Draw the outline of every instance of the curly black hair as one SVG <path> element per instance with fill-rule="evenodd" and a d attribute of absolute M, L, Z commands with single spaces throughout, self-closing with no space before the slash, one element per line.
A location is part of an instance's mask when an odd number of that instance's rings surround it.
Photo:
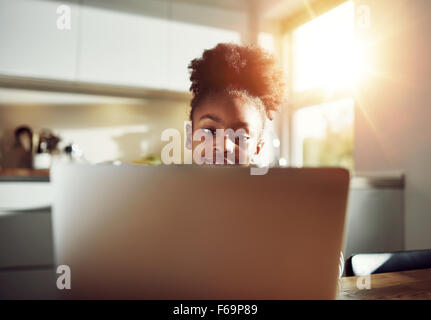
<path fill-rule="evenodd" d="M 239 45 L 232 43 L 219 43 L 213 48 L 204 51 L 202 57 L 192 60 L 188 67 L 190 71 L 190 77 L 191 83 L 190 90 L 193 95 L 191 106 L 190 118 L 192 118 L 193 112 L 200 103 L 211 94 L 222 92 L 228 92 L 229 90 L 242 91 L 252 98 L 258 98 L 263 106 L 266 115 L 269 119 L 273 119 L 271 113 L 278 110 L 284 96 L 285 90 L 285 82 L 283 76 L 282 71 L 273 55 L 258 46 L 252 45 Z"/>

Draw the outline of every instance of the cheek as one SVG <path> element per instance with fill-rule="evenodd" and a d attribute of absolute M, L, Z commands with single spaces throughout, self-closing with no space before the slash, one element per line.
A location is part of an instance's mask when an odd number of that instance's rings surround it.
<path fill-rule="evenodd" d="M 193 150 L 199 145 L 203 146 L 206 142 L 207 143 L 211 146 L 215 145 L 215 139 L 209 139 L 205 140 L 205 138 L 200 139 L 202 140 L 192 140 L 192 150 Z"/>
<path fill-rule="evenodd" d="M 252 140 L 246 143 L 246 148 L 244 148 L 244 152 L 246 152 L 250 155 L 252 155 L 256 153 L 257 151 L 257 142 L 256 144 L 255 139 L 252 139 Z"/>
<path fill-rule="evenodd" d="M 215 146 L 215 139 L 207 138 L 206 140 L 203 136 L 200 140 L 193 140 L 192 143 L 192 152 L 193 158 L 196 157 L 200 158 L 200 159 L 212 157 L 213 153 L 213 149 Z M 205 152 L 208 150 L 209 153 Z"/>
<path fill-rule="evenodd" d="M 240 159 L 241 156 L 243 158 L 241 159 L 246 159 L 246 163 L 249 163 L 252 158 L 257 152 L 257 144 L 253 141 L 252 141 L 244 144 L 244 147 L 237 147 L 236 150 L 236 159 Z"/>

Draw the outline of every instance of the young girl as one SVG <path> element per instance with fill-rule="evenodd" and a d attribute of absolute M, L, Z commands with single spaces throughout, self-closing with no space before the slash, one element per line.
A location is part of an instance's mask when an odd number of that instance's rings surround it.
<path fill-rule="evenodd" d="M 217 154 L 221 154 L 224 164 L 232 164 L 229 154 L 235 155 L 235 164 L 239 164 L 241 159 L 245 159 L 241 164 L 253 163 L 265 144 L 264 137 L 265 124 L 273 119 L 273 113 L 277 111 L 285 95 L 285 83 L 282 72 L 273 55 L 256 46 L 242 46 L 230 43 L 220 43 L 216 47 L 204 51 L 202 57 L 192 60 L 189 66 L 191 85 L 190 89 L 193 94 L 190 116 L 192 126 L 187 136 L 187 145 L 194 152 L 202 140 L 190 138 L 199 131 L 213 136 L 212 143 L 212 151 L 211 155 L 205 155 L 205 148 L 200 151 L 200 157 L 211 158 L 212 163 L 216 163 Z M 234 139 L 224 138 L 223 150 L 216 144 L 216 129 L 231 129 L 235 131 L 241 129 L 242 135 L 237 135 Z M 344 261 L 343 254 L 340 252 L 339 278 L 343 274 Z"/>
<path fill-rule="evenodd" d="M 273 55 L 256 46 L 243 46 L 231 43 L 220 43 L 216 47 L 204 51 L 202 57 L 193 60 L 189 65 L 191 85 L 190 89 L 193 94 L 190 116 L 192 126 L 188 128 L 187 141 L 186 145 L 194 151 L 201 142 L 201 139 L 191 139 L 199 131 L 213 136 L 211 155 L 205 154 L 204 148 L 200 153 L 202 157 L 209 158 L 216 164 L 217 153 L 225 164 L 248 164 L 253 162 L 261 151 L 265 143 L 263 135 L 267 121 L 273 119 L 273 113 L 277 111 L 285 92 L 285 84 L 282 73 Z M 234 138 L 227 136 L 223 137 L 223 148 L 216 143 L 216 129 L 231 129 L 238 133 Z"/>

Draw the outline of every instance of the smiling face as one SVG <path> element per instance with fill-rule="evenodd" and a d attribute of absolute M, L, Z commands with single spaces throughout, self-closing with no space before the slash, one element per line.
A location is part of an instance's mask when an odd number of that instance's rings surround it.
<path fill-rule="evenodd" d="M 224 164 L 233 164 L 231 160 L 233 155 L 235 155 L 235 164 L 248 164 L 253 157 L 259 153 L 263 145 L 262 136 L 264 125 L 264 114 L 259 108 L 258 104 L 248 97 L 239 95 L 217 95 L 205 99 L 194 111 L 192 115 L 192 127 L 193 137 L 198 131 L 208 136 L 212 135 L 212 139 L 210 139 L 212 155 L 205 155 L 205 149 L 201 148 L 201 157 L 211 158 L 214 164 L 218 153 L 224 160 Z M 225 130 L 225 134 L 217 145 L 216 132 L 217 128 Z M 199 145 L 204 141 L 204 137 L 200 140 L 192 142 L 193 153 Z M 237 134 L 233 135 L 226 134 L 227 129 L 233 130 Z"/>

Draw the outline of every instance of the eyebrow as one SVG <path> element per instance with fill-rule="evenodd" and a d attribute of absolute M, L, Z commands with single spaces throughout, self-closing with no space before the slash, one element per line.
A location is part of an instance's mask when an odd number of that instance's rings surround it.
<path fill-rule="evenodd" d="M 237 122 L 232 126 L 235 128 L 243 128 L 247 130 L 247 132 L 249 128 L 248 123 L 244 122 Z"/>
<path fill-rule="evenodd" d="M 245 122 L 239 121 L 241 122 L 236 122 L 232 127 L 232 129 L 237 130 L 237 128 L 239 129 L 243 128 L 249 135 L 249 124 L 246 122 Z M 221 123 L 223 122 L 220 118 L 214 115 L 210 114 L 203 114 L 205 115 L 201 116 L 199 120 L 208 119 L 209 119 L 216 122 Z"/>
<path fill-rule="evenodd" d="M 219 123 L 223 121 L 219 118 L 211 114 L 204 114 L 206 115 L 201 116 L 199 120 L 208 119 L 215 121 L 215 122 L 219 122 Z"/>

